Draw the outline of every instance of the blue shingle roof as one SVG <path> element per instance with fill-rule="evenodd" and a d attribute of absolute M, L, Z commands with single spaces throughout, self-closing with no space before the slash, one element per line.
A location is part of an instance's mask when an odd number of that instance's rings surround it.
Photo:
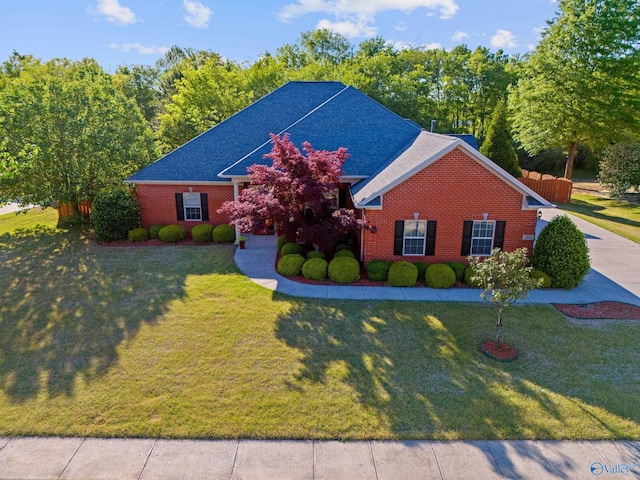
<path fill-rule="evenodd" d="M 335 150 L 340 147 L 347 148 L 350 156 L 343 166 L 345 176 L 366 177 L 397 156 L 421 131 L 419 126 L 400 117 L 356 89 L 337 82 L 290 82 L 128 178 L 131 183 L 163 181 L 190 182 L 229 181 L 229 177 L 246 175 L 248 167 L 257 163 L 270 164 L 263 156 L 271 150 L 269 134 L 289 133 L 292 141 L 300 148 L 305 140 L 315 149 Z"/>
<path fill-rule="evenodd" d="M 339 82 L 291 82 L 278 89 L 151 164 L 130 177 L 128 181 L 134 183 L 138 182 L 171 181 L 181 182 L 196 181 L 200 182 L 225 181 L 217 175 L 269 139 L 269 133 L 278 133 L 344 89 L 345 85 Z"/>

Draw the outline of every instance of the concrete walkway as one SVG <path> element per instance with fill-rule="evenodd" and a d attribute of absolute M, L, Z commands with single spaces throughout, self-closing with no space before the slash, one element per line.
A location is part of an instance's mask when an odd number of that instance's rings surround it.
<path fill-rule="evenodd" d="M 0 438 L 0 479 L 103 479 L 160 480 L 164 479 L 215 480 L 247 480 L 328 479 L 367 480 L 520 479 L 601 479 L 640 478 L 640 442 L 605 442 L 501 441 L 445 442 L 422 441 L 404 442 L 263 441 L 243 440 L 198 441 L 186 440 L 47 438 Z"/>
<path fill-rule="evenodd" d="M 568 215 L 585 235 L 590 251 L 592 268 L 580 285 L 572 290 L 547 289 L 533 291 L 523 303 L 549 303 L 582 304 L 600 301 L 617 301 L 640 305 L 640 245 L 619 236 L 574 216 Z M 434 301 L 482 302 L 479 289 L 448 289 L 342 286 L 323 286 L 304 284 L 290 280 L 278 274 L 275 269 L 274 261 L 277 250 L 275 234 L 270 236 L 250 236 L 247 242 L 247 248 L 243 250 L 236 249 L 235 260 L 240 270 L 258 284 L 266 288 L 288 295 L 299 297 L 332 299 Z M 539 232 L 554 216 L 565 213 L 556 209 L 548 209 L 543 212 L 543 217 L 538 226 Z"/>

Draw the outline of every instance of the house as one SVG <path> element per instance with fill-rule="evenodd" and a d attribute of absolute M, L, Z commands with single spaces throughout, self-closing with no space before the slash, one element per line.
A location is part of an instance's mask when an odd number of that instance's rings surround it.
<path fill-rule="evenodd" d="M 488 255 L 495 246 L 510 251 L 520 247 L 532 248 L 538 209 L 553 206 L 480 153 L 468 138 L 431 133 L 400 117 L 356 89 L 337 82 L 290 82 L 131 176 L 127 181 L 136 185 L 143 225 L 179 223 L 189 229 L 202 222 L 217 224 L 229 221 L 216 211 L 224 201 L 233 200 L 248 183 L 247 168 L 254 164 L 271 162 L 263 156 L 271 151 L 270 134 L 287 134 L 298 147 L 306 140 L 316 149 L 334 150 L 346 146 L 350 155 L 343 167 L 343 187 L 335 195 L 340 207 L 354 208 L 358 215 L 377 227 L 377 233 L 363 232 L 359 241 L 360 257 L 364 262 L 376 259 L 422 261 L 429 263 L 445 261 L 464 261 L 468 255 Z"/>

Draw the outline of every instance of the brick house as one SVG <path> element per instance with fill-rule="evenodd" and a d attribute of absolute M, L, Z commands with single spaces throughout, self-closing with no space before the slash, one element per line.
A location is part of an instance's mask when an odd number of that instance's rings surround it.
<path fill-rule="evenodd" d="M 298 147 L 306 140 L 316 149 L 334 150 L 346 146 L 350 155 L 343 167 L 343 185 L 336 194 L 336 202 L 340 207 L 354 208 L 359 216 L 377 227 L 377 233 L 363 232 L 359 240 L 360 257 L 364 262 L 376 259 L 422 261 L 429 263 L 445 261 L 464 261 L 467 255 L 488 255 L 495 246 L 509 251 L 521 247 L 532 248 L 538 209 L 553 206 L 480 153 L 473 137 L 444 135 L 427 132 L 413 122 L 403 119 L 354 88 L 338 82 L 290 82 L 131 176 L 126 182 L 136 184 L 143 225 L 179 223 L 189 230 L 199 223 L 227 223 L 229 219 L 215 212 L 225 200 L 233 200 L 248 183 L 247 168 L 253 164 L 269 162 L 263 156 L 271 150 L 269 133 L 287 134 Z"/>

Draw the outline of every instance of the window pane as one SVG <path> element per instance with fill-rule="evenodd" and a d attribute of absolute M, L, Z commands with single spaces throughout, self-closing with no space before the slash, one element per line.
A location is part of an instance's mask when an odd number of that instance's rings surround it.
<path fill-rule="evenodd" d="M 201 198 L 199 193 L 193 193 L 189 192 L 191 193 L 184 193 L 183 195 L 183 199 L 185 207 L 201 207 Z"/>
<path fill-rule="evenodd" d="M 404 236 L 407 237 L 424 237 L 426 228 L 426 221 L 417 220 L 419 221 L 405 221 L 405 225 Z"/>
<path fill-rule="evenodd" d="M 424 239 L 405 239 L 404 255 L 424 255 Z"/>
<path fill-rule="evenodd" d="M 201 220 L 201 209 L 198 207 L 185 207 L 185 219 L 188 220 Z"/>

